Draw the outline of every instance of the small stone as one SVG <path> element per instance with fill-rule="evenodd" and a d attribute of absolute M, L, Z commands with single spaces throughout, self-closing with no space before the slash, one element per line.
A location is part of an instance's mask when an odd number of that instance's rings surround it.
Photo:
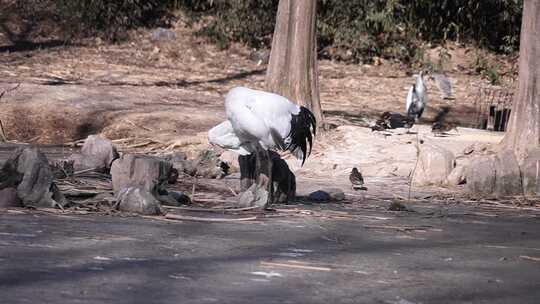
<path fill-rule="evenodd" d="M 172 165 L 168 162 L 156 157 L 132 154 L 126 154 L 114 161 L 111 170 L 113 188 L 116 194 L 122 189 L 131 186 L 137 186 L 153 194 L 159 193 L 165 189 L 165 186 L 171 178 L 172 170 Z"/>
<path fill-rule="evenodd" d="M 108 169 L 107 165 L 104 160 L 92 155 L 86 155 L 75 153 L 66 158 L 65 162 L 72 164 L 73 170 L 74 172 L 79 171 L 90 169 L 94 169 L 98 172 L 107 172 L 109 168 Z"/>
<path fill-rule="evenodd" d="M 488 145 L 480 143 L 475 143 L 470 145 L 465 148 L 464 149 L 462 153 L 465 155 L 470 155 L 474 153 L 477 154 L 482 154 L 488 151 L 489 147 Z"/>
<path fill-rule="evenodd" d="M 463 165 L 457 165 L 451 172 L 449 176 L 448 176 L 446 180 L 446 184 L 450 186 L 454 186 L 461 185 L 466 183 L 466 167 Z"/>
<path fill-rule="evenodd" d="M 81 149 L 81 153 L 84 157 L 93 158 L 92 163 L 92 165 L 97 166 L 99 164 L 93 164 L 93 162 L 98 162 L 101 164 L 99 166 L 108 169 L 110 169 L 112 162 L 119 157 L 119 155 L 116 148 L 111 141 L 105 138 L 95 135 L 89 135 L 85 141 Z M 84 164 L 84 161 L 81 161 L 81 164 Z"/>
<path fill-rule="evenodd" d="M 209 149 L 207 150 L 203 150 L 199 155 L 196 161 L 196 175 L 201 177 L 210 178 L 222 178 L 229 174 L 229 166 L 225 162 L 221 161 L 218 154 L 213 150 Z"/>
<path fill-rule="evenodd" d="M 341 201 L 345 199 L 345 196 L 344 191 L 338 188 L 325 188 L 327 189 L 323 189 L 310 193 L 308 197 L 308 198 L 314 201 L 320 201 L 318 202 L 327 201 Z"/>
<path fill-rule="evenodd" d="M 404 205 L 398 202 L 392 202 L 388 208 L 389 211 L 409 211 L 409 209 Z"/>
<path fill-rule="evenodd" d="M 325 201 L 330 201 L 331 199 L 331 198 L 330 194 L 326 192 L 321 190 L 317 190 L 317 191 L 310 193 L 308 197 L 311 200 L 320 202 Z"/>
<path fill-rule="evenodd" d="M 155 42 L 156 41 L 166 41 L 175 40 L 177 36 L 175 32 L 169 29 L 163 28 L 160 27 L 152 31 L 151 34 L 150 39 Z"/>
<path fill-rule="evenodd" d="M 418 159 L 418 164 L 413 177 L 413 184 L 418 186 L 437 185 L 443 185 L 454 167 L 455 158 L 452 152 L 442 147 L 434 145 L 425 145 L 420 148 L 420 153 Z"/>
<path fill-rule="evenodd" d="M 241 193 L 239 197 L 238 203 L 238 207 L 251 207 L 253 206 L 262 208 L 267 206 L 268 202 L 268 193 L 267 189 L 256 184 L 253 184 L 249 189 Z"/>
<path fill-rule="evenodd" d="M 159 201 L 148 191 L 141 187 L 127 187 L 122 189 L 118 192 L 117 199 L 117 209 L 121 211 L 141 214 L 146 215 L 158 215 L 162 213 Z"/>

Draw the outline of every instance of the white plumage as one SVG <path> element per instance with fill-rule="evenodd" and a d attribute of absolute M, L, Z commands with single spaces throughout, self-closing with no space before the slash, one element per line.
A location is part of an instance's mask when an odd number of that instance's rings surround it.
<path fill-rule="evenodd" d="M 409 89 L 406 101 L 406 110 L 408 116 L 417 120 L 420 118 L 424 110 L 425 106 L 427 102 L 427 91 L 423 79 L 423 72 L 419 72 L 421 73 L 417 76 L 415 84 Z"/>
<path fill-rule="evenodd" d="M 229 91 L 225 99 L 225 107 L 227 120 L 209 130 L 208 135 L 209 142 L 243 155 L 248 155 L 255 151 L 257 145 L 266 150 L 278 149 L 283 150 L 288 150 L 304 162 L 311 150 L 312 138 L 315 134 L 316 122 L 312 113 L 304 107 L 300 107 L 284 97 L 271 93 L 237 86 Z"/>
<path fill-rule="evenodd" d="M 452 84 L 450 80 L 445 74 L 441 73 L 433 73 L 430 77 L 430 79 L 434 80 L 435 83 L 439 90 L 441 94 L 443 99 L 453 99 Z"/>

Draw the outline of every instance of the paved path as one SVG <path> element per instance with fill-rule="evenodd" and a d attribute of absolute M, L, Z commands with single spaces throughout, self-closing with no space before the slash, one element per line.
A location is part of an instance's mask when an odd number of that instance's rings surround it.
<path fill-rule="evenodd" d="M 525 257 L 540 257 L 540 221 L 538 215 L 522 212 L 491 217 L 489 212 L 473 214 L 474 210 L 460 206 L 413 206 L 418 212 L 386 212 L 381 209 L 348 208 L 354 218 L 332 218 L 308 216 L 292 216 L 269 218 L 248 223 L 214 224 L 191 222 L 172 223 L 137 217 L 86 215 L 58 215 L 26 210 L 0 211 L 0 303 L 298 303 L 540 303 L 540 262 Z M 402 232 L 372 226 L 427 226 L 423 231 Z M 296 207 L 317 210 L 329 216 L 328 209 L 342 207 L 313 205 Z"/>

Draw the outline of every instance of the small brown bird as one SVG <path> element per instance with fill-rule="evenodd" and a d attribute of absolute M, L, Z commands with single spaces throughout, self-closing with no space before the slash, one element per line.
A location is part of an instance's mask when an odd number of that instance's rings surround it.
<path fill-rule="evenodd" d="M 445 106 L 441 108 L 441 109 L 435 118 L 435 119 L 432 125 L 432 131 L 435 137 L 436 136 L 443 136 L 448 135 L 445 133 L 455 129 L 457 133 L 458 132 L 457 128 L 457 124 L 452 122 L 447 121 L 446 118 L 447 115 L 450 111 L 450 107 Z"/>
<path fill-rule="evenodd" d="M 364 187 L 364 180 L 362 175 L 356 167 L 354 167 L 351 172 L 349 178 L 350 181 L 352 185 L 352 189 L 355 190 L 368 190 L 366 189 L 368 188 Z"/>
<path fill-rule="evenodd" d="M 432 131 L 435 137 L 436 136 L 444 136 L 448 134 L 445 132 L 448 132 L 454 129 L 458 132 L 457 125 L 454 123 L 444 121 L 442 122 L 437 122 L 433 123 L 432 127 Z"/>

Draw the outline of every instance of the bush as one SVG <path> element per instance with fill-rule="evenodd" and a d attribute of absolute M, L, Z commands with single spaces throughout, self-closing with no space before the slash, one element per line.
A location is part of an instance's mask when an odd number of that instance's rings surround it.
<path fill-rule="evenodd" d="M 59 28 L 64 40 L 93 35 L 98 35 L 111 40 L 117 40 L 126 36 L 126 31 L 139 26 L 150 26 L 166 22 L 170 16 L 170 1 L 150 0 L 118 0 L 114 1 L 102 0 L 83 0 L 79 1 L 65 0 L 26 0 L 24 1 L 14 1 L 0 4 L 0 22 L 5 26 L 10 23 L 11 28 L 3 27 L 4 32 L 14 32 L 8 37 L 14 42 L 28 39 L 32 31 L 36 31 L 37 25 L 52 24 Z M 16 27 L 17 31 L 10 29 Z"/>
<path fill-rule="evenodd" d="M 346 50 L 350 53 L 349 59 L 356 62 L 369 60 L 374 56 L 379 56 L 407 61 L 413 60 L 417 51 L 418 40 L 440 42 L 446 40 L 456 40 L 462 42 L 471 42 L 495 51 L 512 52 L 517 49 L 521 24 L 522 0 L 494 0 L 490 1 L 462 0 L 449 1 L 445 0 L 413 0 L 360 0 L 352 1 L 330 0 L 319 0 L 318 19 L 319 48 L 331 57 Z M 177 7 L 183 10 L 196 19 L 205 16 L 212 17 L 201 32 L 222 46 L 226 46 L 233 41 L 241 41 L 253 47 L 269 47 L 279 0 L 208 0 L 206 1 L 180 1 Z"/>
<path fill-rule="evenodd" d="M 166 22 L 166 17 L 170 16 L 169 11 L 170 7 L 167 1 L 153 0 L 119 0 L 115 1 L 101 0 L 86 0 L 82 1 L 62 0 L 53 1 L 56 5 L 56 12 L 58 20 L 69 35 L 81 35 L 85 36 L 89 35 L 100 34 L 106 38 L 113 40 L 117 40 L 124 37 L 127 30 L 138 27 L 156 25 L 156 24 Z"/>
<path fill-rule="evenodd" d="M 356 0 L 352 1 L 332 0 L 318 0 L 318 41 L 321 54 L 354 62 L 367 61 L 376 56 L 408 62 L 418 58 L 418 47 L 422 41 L 440 42 L 446 40 L 474 43 L 492 50 L 510 53 L 517 49 L 521 24 L 521 13 L 523 0 L 492 0 L 488 1 L 468 0 Z M 255 48 L 270 47 L 279 0 L 79 0 L 34 0 L 18 1 L 0 1 L 0 21 L 13 15 L 31 25 L 49 18 L 62 27 L 67 38 L 97 34 L 115 40 L 125 37 L 126 30 L 141 26 L 151 26 L 168 22 L 174 10 L 181 10 L 194 22 L 201 22 L 205 26 L 198 32 L 224 48 L 232 42 L 241 42 Z"/>

